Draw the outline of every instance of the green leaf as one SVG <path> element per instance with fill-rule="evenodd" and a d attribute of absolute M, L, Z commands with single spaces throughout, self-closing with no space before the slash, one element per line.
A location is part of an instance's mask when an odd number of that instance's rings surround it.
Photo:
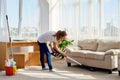
<path fill-rule="evenodd" d="M 70 45 L 72 45 L 72 42 L 75 40 L 63 40 L 59 43 L 58 47 L 63 51 L 65 51 L 65 48 Z"/>

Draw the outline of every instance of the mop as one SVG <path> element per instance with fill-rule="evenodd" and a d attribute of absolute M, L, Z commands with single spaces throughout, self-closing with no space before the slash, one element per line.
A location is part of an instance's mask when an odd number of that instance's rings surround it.
<path fill-rule="evenodd" d="M 10 30 L 8 22 L 8 16 L 6 15 L 7 26 L 8 28 L 8 35 L 9 33 L 8 37 L 9 35 L 10 48 L 10 55 L 9 53 L 6 61 L 5 59 L 5 71 L 6 75 L 10 76 L 15 74 L 17 69 L 16 68 L 15 63 L 16 65 L 16 63 L 13 58 L 13 54 L 12 43 L 10 34 Z"/>
<path fill-rule="evenodd" d="M 8 20 L 8 16 L 6 15 L 7 26 L 8 28 L 8 33 L 10 45 L 10 50 L 9 59 L 13 59 L 13 54 L 12 43 L 11 38 L 9 25 Z"/>

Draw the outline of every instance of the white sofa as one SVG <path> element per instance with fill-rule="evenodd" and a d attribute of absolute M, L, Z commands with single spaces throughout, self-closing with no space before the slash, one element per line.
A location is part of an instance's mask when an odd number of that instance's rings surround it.
<path fill-rule="evenodd" d="M 98 68 L 106 69 L 110 72 L 108 73 L 112 73 L 112 70 L 116 68 L 118 68 L 118 53 L 120 52 L 119 48 L 120 50 L 120 41 L 104 40 L 90 39 L 86 39 L 84 40 L 80 40 L 78 41 L 78 45 L 76 46 L 70 46 L 66 48 L 66 52 L 68 56 L 80 63 L 80 64 L 96 68 Z M 68 66 L 71 66 L 71 63 L 75 63 L 75 62 L 67 58 L 67 60 L 66 58 Z"/>
<path fill-rule="evenodd" d="M 118 55 L 118 73 L 120 77 L 120 52 Z"/>

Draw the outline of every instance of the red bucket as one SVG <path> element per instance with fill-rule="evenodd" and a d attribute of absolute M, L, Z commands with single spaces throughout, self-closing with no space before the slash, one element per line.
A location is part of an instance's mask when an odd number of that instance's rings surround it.
<path fill-rule="evenodd" d="M 16 66 L 5 66 L 5 73 L 7 76 L 11 76 L 15 74 L 16 72 Z"/>

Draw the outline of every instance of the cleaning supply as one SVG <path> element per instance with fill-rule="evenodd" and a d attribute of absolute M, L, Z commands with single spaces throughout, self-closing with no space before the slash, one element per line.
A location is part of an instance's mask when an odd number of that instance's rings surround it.
<path fill-rule="evenodd" d="M 11 76 L 15 75 L 15 74 L 17 70 L 16 66 L 5 66 L 5 72 L 6 76 Z"/>
<path fill-rule="evenodd" d="M 16 65 L 16 63 L 13 58 L 13 54 L 12 43 L 10 34 L 10 30 L 8 20 L 8 16 L 6 15 L 7 26 L 8 28 L 8 35 L 9 33 L 8 37 L 9 35 L 10 48 L 10 53 L 8 54 L 8 58 L 9 59 L 5 60 L 5 74 L 8 76 L 14 75 L 16 73 L 17 69 L 15 63 Z"/>
<path fill-rule="evenodd" d="M 9 60 L 5 60 L 5 73 L 7 76 L 11 76 L 15 74 L 17 70 L 16 65 L 15 66 L 16 62 L 12 59 L 7 59 Z"/>

